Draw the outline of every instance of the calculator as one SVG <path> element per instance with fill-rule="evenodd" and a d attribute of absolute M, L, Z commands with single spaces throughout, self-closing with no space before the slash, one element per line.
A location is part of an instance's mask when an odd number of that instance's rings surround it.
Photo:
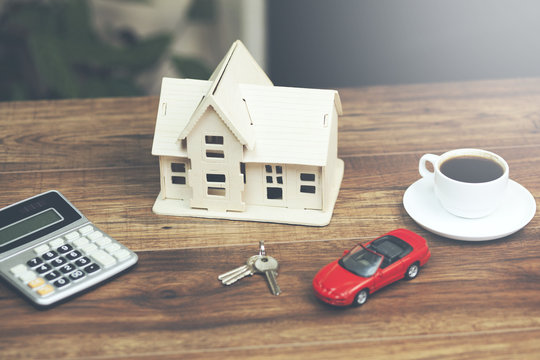
<path fill-rule="evenodd" d="M 0 209 L 0 275 L 34 304 L 38 307 L 49 307 L 91 288 L 130 268 L 137 263 L 138 258 L 135 253 L 106 234 L 95 226 L 58 191 L 52 190 Z"/>

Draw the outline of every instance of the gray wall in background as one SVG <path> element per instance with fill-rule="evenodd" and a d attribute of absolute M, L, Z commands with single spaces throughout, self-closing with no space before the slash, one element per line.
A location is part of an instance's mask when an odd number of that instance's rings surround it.
<path fill-rule="evenodd" d="M 267 5 L 268 27 L 268 67 L 270 76 L 276 85 L 311 87 L 340 87 L 388 84 L 472 80 L 477 79 L 540 76 L 540 0 L 292 0 L 268 0 Z"/>

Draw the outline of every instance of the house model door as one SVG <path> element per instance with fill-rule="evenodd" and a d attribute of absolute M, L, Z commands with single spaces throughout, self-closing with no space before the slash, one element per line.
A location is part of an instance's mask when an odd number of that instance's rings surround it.
<path fill-rule="evenodd" d="M 322 209 L 322 198 L 321 175 L 320 168 L 314 167 L 301 167 L 296 173 L 296 188 L 298 200 L 303 208 L 308 209 L 315 209 L 319 210 Z"/>

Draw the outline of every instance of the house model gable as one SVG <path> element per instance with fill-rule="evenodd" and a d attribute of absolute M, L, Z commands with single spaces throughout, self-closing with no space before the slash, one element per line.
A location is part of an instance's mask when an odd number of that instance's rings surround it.
<path fill-rule="evenodd" d="M 214 96 L 208 94 L 201 102 L 194 112 L 186 126 L 179 136 L 178 140 L 181 141 L 185 139 L 197 124 L 200 119 L 209 111 L 214 111 L 224 123 L 227 127 L 236 137 L 241 144 L 252 148 L 254 143 L 252 129 L 245 126 L 237 126 L 242 124 L 240 123 L 231 121 L 230 119 L 238 119 L 229 115 L 216 100 Z"/>
<path fill-rule="evenodd" d="M 330 221 L 343 175 L 343 161 L 337 158 L 337 121 L 342 112 L 339 94 L 334 90 L 306 89 L 274 86 L 240 41 L 236 41 L 208 80 L 175 79 L 169 78 L 163 79 L 152 149 L 152 154 L 160 158 L 161 191 L 153 207 L 153 212 L 166 215 L 206 217 L 323 226 Z"/>
<path fill-rule="evenodd" d="M 243 144 L 252 149 L 254 146 L 252 123 L 246 103 L 239 88 L 240 84 L 254 84 L 268 86 L 273 86 L 273 84 L 245 47 L 240 41 L 236 41 L 231 47 L 227 54 L 218 66 L 210 78 L 211 85 L 204 97 L 193 114 L 188 125 L 180 135 L 182 139 L 186 137 L 193 126 L 199 119 L 208 106 L 212 106 L 218 113 L 231 130 L 240 140 Z"/>

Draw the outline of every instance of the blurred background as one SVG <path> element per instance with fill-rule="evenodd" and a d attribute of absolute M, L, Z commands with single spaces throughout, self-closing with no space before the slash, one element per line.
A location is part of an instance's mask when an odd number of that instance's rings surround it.
<path fill-rule="evenodd" d="M 162 76 L 207 79 L 234 40 L 241 39 L 276 85 L 327 88 L 540 76 L 540 1 L 533 0 L 212 0 L 0 0 L 0 101 L 17 100 L 149 95 L 158 94 Z"/>

